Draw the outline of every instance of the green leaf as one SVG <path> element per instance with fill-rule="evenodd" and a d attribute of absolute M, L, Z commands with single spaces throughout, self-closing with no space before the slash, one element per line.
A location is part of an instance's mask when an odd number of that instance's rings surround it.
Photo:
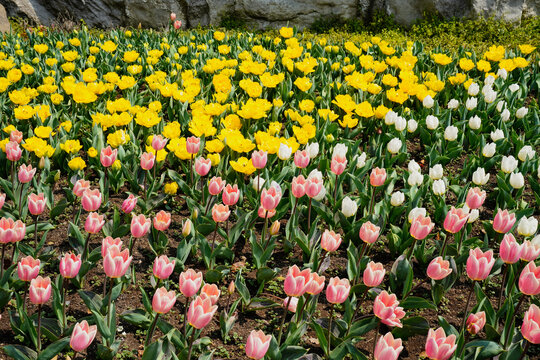
<path fill-rule="evenodd" d="M 368 318 L 357 321 L 352 324 L 347 339 L 361 336 L 376 328 L 377 325 L 379 320 L 374 316 L 369 318 Z"/>
<path fill-rule="evenodd" d="M 474 348 L 480 348 L 480 351 L 476 357 L 477 360 L 479 360 L 491 358 L 501 353 L 504 349 L 499 344 L 492 341 L 482 340 L 475 340 L 470 342 L 465 345 L 465 349 Z"/>
<path fill-rule="evenodd" d="M 101 296 L 90 291 L 80 290 L 78 292 L 80 297 L 81 297 L 84 302 L 89 309 L 89 310 L 94 311 L 100 313 L 103 306 L 103 301 L 101 297 Z"/>
<path fill-rule="evenodd" d="M 128 310 L 123 312 L 120 316 L 122 319 L 134 325 L 147 328 L 150 325 L 151 321 L 146 315 L 146 313 L 141 309 L 137 309 L 133 310 Z"/>
<path fill-rule="evenodd" d="M 37 353 L 33 350 L 25 346 L 19 345 L 8 345 L 3 347 L 5 354 L 11 357 L 16 360 L 32 360 L 37 359 Z"/>
<path fill-rule="evenodd" d="M 64 348 L 68 345 L 70 341 L 70 337 L 65 337 L 51 344 L 45 349 L 42 351 L 37 359 L 40 360 L 49 360 L 51 359 L 64 350 Z"/>
<path fill-rule="evenodd" d="M 433 303 L 423 298 L 414 296 L 408 296 L 404 301 L 400 302 L 400 306 L 404 308 L 405 309 L 432 309 L 436 310 L 437 308 Z"/>
<path fill-rule="evenodd" d="M 327 333 L 318 322 L 312 320 L 311 325 L 312 327 L 315 331 L 319 341 L 320 346 L 324 353 L 327 353 L 328 346 Z"/>
<path fill-rule="evenodd" d="M 404 327 L 400 328 L 395 328 L 391 333 L 396 337 L 401 338 L 405 340 L 412 336 L 417 335 L 426 335 L 430 327 L 428 322 L 424 317 L 417 316 L 407 318 L 402 321 Z"/>
<path fill-rule="evenodd" d="M 235 286 L 239 293 L 242 298 L 243 303 L 245 304 L 249 304 L 251 299 L 251 297 L 248 289 L 245 283 L 244 279 L 241 275 L 241 270 L 237 275 L 235 281 Z"/>

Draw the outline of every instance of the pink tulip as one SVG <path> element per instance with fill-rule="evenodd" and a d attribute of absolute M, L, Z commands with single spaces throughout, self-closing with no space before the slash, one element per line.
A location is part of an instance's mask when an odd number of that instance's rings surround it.
<path fill-rule="evenodd" d="M 97 333 L 97 326 L 95 325 L 90 326 L 85 319 L 83 321 L 75 325 L 71 336 L 70 343 L 71 348 L 75 351 L 78 352 L 84 351 L 93 341 Z"/>
<path fill-rule="evenodd" d="M 144 170 L 150 170 L 154 166 L 155 160 L 155 155 L 152 153 L 148 152 L 144 152 L 141 156 L 140 163 L 141 168 Z"/>
<path fill-rule="evenodd" d="M 37 194 L 32 193 L 28 197 L 28 208 L 30 213 L 35 216 L 41 215 L 44 211 L 46 206 L 46 201 L 45 197 L 43 193 Z"/>
<path fill-rule="evenodd" d="M 161 231 L 166 231 L 169 227 L 171 223 L 171 214 L 162 210 L 161 211 L 157 213 L 153 220 L 153 224 L 155 229 Z"/>
<path fill-rule="evenodd" d="M 467 319 L 466 323 L 468 332 L 473 335 L 478 334 L 484 327 L 486 323 L 486 315 L 484 311 L 481 311 L 475 314 L 471 313 Z"/>
<path fill-rule="evenodd" d="M 509 232 L 512 228 L 516 220 L 515 214 L 507 212 L 509 210 L 503 210 L 499 209 L 494 219 L 493 224 L 493 228 L 496 232 L 503 233 L 503 234 Z"/>
<path fill-rule="evenodd" d="M 127 214 L 131 213 L 134 209 L 137 203 L 138 199 L 139 198 L 132 194 L 130 194 L 127 199 L 124 200 L 122 204 L 121 209 L 125 214 Z"/>
<path fill-rule="evenodd" d="M 266 335 L 260 330 L 256 331 L 252 330 L 249 335 L 247 340 L 245 350 L 248 358 L 258 360 L 263 359 L 269 348 L 272 337 L 271 335 Z"/>
<path fill-rule="evenodd" d="M 82 197 L 85 191 L 90 189 L 90 182 L 83 179 L 79 179 L 74 185 L 73 189 L 73 193 L 78 197 Z"/>
<path fill-rule="evenodd" d="M 28 282 L 37 277 L 39 273 L 40 269 L 40 259 L 34 259 L 31 255 L 23 258 L 18 262 L 17 267 L 17 274 L 20 280 Z"/>
<path fill-rule="evenodd" d="M 166 255 L 162 255 L 155 258 L 153 265 L 153 275 L 158 278 L 162 280 L 167 280 L 174 270 L 175 265 L 175 261 L 173 258 L 172 262 Z"/>
<path fill-rule="evenodd" d="M 378 237 L 379 237 L 380 227 L 377 226 L 373 224 L 369 221 L 368 221 L 363 224 L 362 225 L 359 232 L 359 235 L 362 240 L 363 241 L 368 244 L 372 244 L 377 241 Z"/>
<path fill-rule="evenodd" d="M 307 285 L 305 289 L 305 292 L 311 295 L 316 295 L 320 293 L 321 293 L 324 288 L 325 284 L 325 277 L 323 276 L 319 276 L 317 273 L 313 272 L 310 275 L 310 280 Z"/>
<path fill-rule="evenodd" d="M 303 197 L 306 193 L 305 185 L 306 183 L 306 179 L 301 175 L 297 176 L 299 177 L 294 177 L 291 184 L 291 191 L 294 197 L 298 199 L 299 198 Z"/>
<path fill-rule="evenodd" d="M 334 174 L 339 175 L 341 175 L 345 169 L 347 165 L 347 160 L 345 156 L 337 155 L 336 155 L 332 157 L 331 164 L 331 170 Z"/>
<path fill-rule="evenodd" d="M 210 298 L 212 305 L 216 305 L 219 299 L 221 292 L 215 284 L 206 284 L 202 286 L 200 294 L 201 297 L 206 298 L 204 297 Z"/>
<path fill-rule="evenodd" d="M 175 13 L 171 13 L 170 16 L 171 21 L 173 21 L 173 23 L 176 19 L 176 15 Z"/>
<path fill-rule="evenodd" d="M 205 159 L 202 157 L 198 157 L 195 161 L 194 168 L 195 166 L 195 172 L 200 176 L 206 176 L 209 172 L 211 168 L 211 160 L 209 159 Z"/>
<path fill-rule="evenodd" d="M 202 282 L 203 276 L 201 272 L 196 272 L 192 269 L 188 269 L 180 274 L 179 281 L 179 288 L 182 294 L 187 298 L 192 297 L 198 292 L 201 286 Z"/>
<path fill-rule="evenodd" d="M 523 322 L 521 329 L 521 333 L 526 340 L 533 344 L 540 344 L 540 309 L 536 304 L 531 304 L 529 308 L 525 314 Z"/>
<path fill-rule="evenodd" d="M 332 252 L 336 251 L 339 247 L 342 241 L 341 236 L 339 233 L 335 233 L 334 231 L 330 231 L 326 229 L 321 236 L 321 248 L 327 251 L 328 252 Z"/>
<path fill-rule="evenodd" d="M 219 204 L 215 204 L 212 209 L 212 217 L 215 223 L 226 221 L 229 217 L 230 215 L 230 211 L 228 206 L 227 205 Z"/>
<path fill-rule="evenodd" d="M 146 218 L 144 214 L 140 214 L 132 217 L 130 231 L 131 229 L 131 235 L 136 238 L 140 238 L 145 236 L 148 232 L 150 229 L 151 224 L 151 220 Z"/>
<path fill-rule="evenodd" d="M 155 135 L 152 137 L 152 141 L 151 145 L 152 147 L 156 152 L 164 149 L 168 141 L 169 140 L 161 135 Z"/>
<path fill-rule="evenodd" d="M 181 28 L 182 24 L 183 23 L 179 20 L 175 20 L 177 21 L 174 21 L 174 28 L 177 30 Z"/>
<path fill-rule="evenodd" d="M 351 287 L 348 279 L 340 279 L 337 277 L 329 279 L 329 283 L 326 289 L 326 298 L 329 303 L 336 304 L 340 304 L 346 301 L 346 300 L 349 295 L 350 289 Z"/>
<path fill-rule="evenodd" d="M 4 205 L 6 197 L 6 194 L 2 193 L 0 193 L 0 208 L 1 210 Z"/>
<path fill-rule="evenodd" d="M 525 240 L 522 245 L 521 254 L 520 253 L 520 258 L 525 261 L 533 261 L 537 259 L 540 254 L 540 242 L 535 242 L 527 240 Z"/>
<path fill-rule="evenodd" d="M 377 167 L 373 169 L 370 175 L 370 184 L 374 187 L 376 187 L 384 185 L 387 176 L 386 171 L 384 168 L 379 168 Z"/>
<path fill-rule="evenodd" d="M 480 208 L 483 204 L 486 198 L 486 192 L 482 190 L 478 187 L 473 188 L 469 189 L 467 196 L 466 201 L 467 206 L 471 209 L 476 209 Z"/>
<path fill-rule="evenodd" d="M 119 278 L 124 276 L 130 265 L 132 260 L 132 256 L 130 256 L 128 248 L 123 250 L 124 251 L 120 251 L 120 247 L 116 245 L 112 245 L 108 247 L 107 252 L 103 260 L 103 264 L 104 270 L 106 274 L 109 278 Z"/>
<path fill-rule="evenodd" d="M 469 215 L 468 211 L 460 208 L 456 209 L 453 205 L 450 210 L 447 214 L 444 223 L 444 229 L 448 232 L 454 234 L 460 231 L 467 222 Z"/>
<path fill-rule="evenodd" d="M 263 150 L 258 150 L 260 151 L 254 151 L 252 154 L 251 158 L 253 166 L 257 169 L 261 169 L 265 167 L 267 162 L 267 157 L 268 153 L 267 152 Z"/>
<path fill-rule="evenodd" d="M 22 141 L 23 139 L 23 133 L 20 131 L 16 130 L 12 130 L 9 135 L 9 140 L 12 141 L 17 142 L 19 145 Z"/>
<path fill-rule="evenodd" d="M 14 162 L 18 161 L 21 157 L 22 155 L 22 151 L 20 147 L 18 142 L 14 141 L 9 141 L 5 146 L 6 155 L 7 159 L 13 162 Z"/>
<path fill-rule="evenodd" d="M 4 218 L 4 217 L 0 219 L 0 243 L 4 244 L 17 242 L 23 239 L 25 235 L 26 231 L 26 225 L 20 220 L 15 221 L 10 218 Z"/>
<path fill-rule="evenodd" d="M 117 155 L 117 149 L 113 150 L 110 146 L 106 146 L 108 147 L 102 149 L 100 155 L 100 160 L 101 164 L 105 167 L 110 167 L 116 161 Z"/>
<path fill-rule="evenodd" d="M 95 212 L 90 212 L 92 213 L 89 213 L 85 221 L 85 231 L 90 234 L 96 234 L 100 232 L 105 223 L 104 216 L 99 214 Z"/>
<path fill-rule="evenodd" d="M 217 195 L 222 191 L 224 187 L 226 182 L 219 177 L 213 177 L 209 182 L 208 186 L 208 190 L 211 195 Z"/>
<path fill-rule="evenodd" d="M 522 271 L 519 278 L 519 288 L 522 293 L 527 295 L 534 296 L 540 294 L 540 266 L 535 265 L 534 261 L 530 261 L 525 267 Z"/>
<path fill-rule="evenodd" d="M 212 319 L 213 315 L 217 310 L 217 305 L 212 305 L 210 298 L 204 298 L 198 296 L 195 300 L 191 302 L 187 315 L 187 320 L 191 326 L 197 329 L 201 329 L 208 325 Z"/>
<path fill-rule="evenodd" d="M 305 193 L 309 198 L 313 198 L 317 196 L 321 192 L 323 187 L 323 183 L 322 179 L 316 176 L 308 176 L 305 183 Z"/>
<path fill-rule="evenodd" d="M 267 191 L 267 189 L 263 189 L 261 193 L 261 203 L 262 207 L 266 210 L 275 210 L 277 207 L 280 201 L 282 196 L 281 189 L 279 189 L 275 186 L 271 186 Z"/>
<path fill-rule="evenodd" d="M 430 233 L 434 226 L 429 216 L 425 217 L 423 215 L 419 215 L 413 219 L 410 229 L 410 235 L 417 240 L 423 240 Z"/>
<path fill-rule="evenodd" d="M 379 286 L 382 282 L 384 278 L 386 271 L 381 263 L 377 263 L 370 261 L 367 266 L 363 273 L 363 281 L 366 286 L 371 287 L 375 287 Z"/>
<path fill-rule="evenodd" d="M 374 357 L 375 360 L 397 360 L 403 348 L 402 344 L 402 340 L 398 338 L 395 340 L 391 332 L 389 332 L 378 340 L 377 344 L 375 348 Z"/>
<path fill-rule="evenodd" d="M 122 246 L 122 240 L 119 238 L 113 238 L 110 236 L 108 236 L 102 240 L 101 253 L 102 257 L 105 257 L 109 247 L 113 245 L 117 246 L 120 250 Z"/>
<path fill-rule="evenodd" d="M 299 151 L 301 150 L 297 150 L 295 153 L 294 158 L 294 162 L 296 167 L 299 168 L 306 168 L 309 164 L 310 160 L 309 153 L 305 150 Z M 346 159 L 345 162 L 346 164 Z"/>
<path fill-rule="evenodd" d="M 428 277 L 434 280 L 441 280 L 448 276 L 448 275 L 452 273 L 452 268 L 451 270 L 449 261 L 445 260 L 440 256 L 438 256 L 431 261 L 427 269 L 427 273 Z"/>
<path fill-rule="evenodd" d="M 33 178 L 35 174 L 37 169 L 32 167 L 31 165 L 24 165 L 24 164 L 20 166 L 18 173 L 18 178 L 20 183 L 26 183 L 30 182 Z"/>
<path fill-rule="evenodd" d="M 267 210 L 260 206 L 258 210 L 258 216 L 263 219 L 266 218 L 270 219 L 271 218 L 276 214 L 276 210 Z"/>
<path fill-rule="evenodd" d="M 380 319 L 382 323 L 392 327 L 396 326 L 401 328 L 402 324 L 399 320 L 405 316 L 403 308 L 398 306 L 399 302 L 395 294 L 389 294 L 385 291 L 382 291 L 375 299 L 373 307 L 373 311 L 376 316 Z"/>
<path fill-rule="evenodd" d="M 96 211 L 100 208 L 102 201 L 102 195 L 98 189 L 90 190 L 91 189 L 86 189 L 83 193 L 81 200 L 82 205 L 85 211 L 90 212 Z"/>
<path fill-rule="evenodd" d="M 472 280 L 479 281 L 484 280 L 488 277 L 495 262 L 492 249 L 484 253 L 478 247 L 469 251 L 469 256 L 467 260 L 466 268 L 467 274 Z"/>
<path fill-rule="evenodd" d="M 70 252 L 66 253 L 61 259 L 59 267 L 60 273 L 64 278 L 74 278 L 78 275 L 80 268 L 82 264 L 81 255 L 76 255 Z"/>
<path fill-rule="evenodd" d="M 161 287 L 157 289 L 153 297 L 152 304 L 153 311 L 159 314 L 164 314 L 170 311 L 174 305 L 176 301 L 176 295 L 174 290 L 168 291 L 165 287 Z"/>
<path fill-rule="evenodd" d="M 429 330 L 425 348 L 426 355 L 433 360 L 446 360 L 450 358 L 455 351 L 457 347 L 456 343 L 456 337 L 453 333 L 447 337 L 442 326 L 436 330 L 430 329 Z"/>
<path fill-rule="evenodd" d="M 290 296 L 298 297 L 303 295 L 310 280 L 310 269 L 306 269 L 301 271 L 296 265 L 289 268 L 288 273 L 285 279 L 284 284 L 284 290 L 287 295 Z"/>
<path fill-rule="evenodd" d="M 296 297 L 286 297 L 283 302 L 282 305 L 283 308 L 287 308 L 287 310 L 293 313 L 296 313 L 297 309 L 298 302 L 298 298 Z"/>
<path fill-rule="evenodd" d="M 223 188 L 222 199 L 224 204 L 229 206 L 233 206 L 234 205 L 238 202 L 240 194 L 240 192 L 237 185 L 232 186 L 228 184 Z"/>
<path fill-rule="evenodd" d="M 50 298 L 52 290 L 50 277 L 43 278 L 40 276 L 35 277 L 37 278 L 32 279 L 30 283 L 29 294 L 30 299 L 33 304 L 40 305 L 46 303 Z"/>
<path fill-rule="evenodd" d="M 197 137 L 192 136 L 186 139 L 186 149 L 189 154 L 196 154 L 199 152 L 200 146 L 200 139 Z"/>
<path fill-rule="evenodd" d="M 504 262 L 508 264 L 513 264 L 517 262 L 520 258 L 522 251 L 522 245 L 518 244 L 515 238 L 511 233 L 506 233 L 501 242 L 499 255 Z"/>

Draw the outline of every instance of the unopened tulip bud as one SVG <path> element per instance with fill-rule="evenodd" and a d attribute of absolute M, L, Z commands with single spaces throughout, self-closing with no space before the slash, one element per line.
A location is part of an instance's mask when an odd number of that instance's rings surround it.
<path fill-rule="evenodd" d="M 186 219 L 186 220 L 183 225 L 182 230 L 182 235 L 185 237 L 189 236 L 191 233 L 192 226 L 192 222 L 190 219 Z"/>
<path fill-rule="evenodd" d="M 277 219 L 276 221 L 274 221 L 270 229 L 270 234 L 273 236 L 277 235 L 279 232 L 281 223 L 280 225 L 280 223 Z"/>

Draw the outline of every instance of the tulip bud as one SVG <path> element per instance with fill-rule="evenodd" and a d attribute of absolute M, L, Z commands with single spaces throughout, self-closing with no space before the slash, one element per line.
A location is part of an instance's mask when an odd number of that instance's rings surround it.
<path fill-rule="evenodd" d="M 273 236 L 277 235 L 279 233 L 280 227 L 280 223 L 277 219 L 276 221 L 274 221 L 270 229 L 270 234 Z"/>
<path fill-rule="evenodd" d="M 192 222 L 190 219 L 186 219 L 186 220 L 183 225 L 182 230 L 182 235 L 185 237 L 189 236 L 191 233 L 192 226 Z"/>

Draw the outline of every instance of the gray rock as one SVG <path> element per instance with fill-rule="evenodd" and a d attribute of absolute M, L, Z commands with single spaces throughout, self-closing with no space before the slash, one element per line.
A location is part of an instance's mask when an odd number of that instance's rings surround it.
<path fill-rule="evenodd" d="M 209 5 L 206 0 L 187 0 L 187 22 L 189 27 L 206 26 L 210 25 L 210 10 Z"/>
<path fill-rule="evenodd" d="M 5 8 L 1 5 L 0 6 L 0 32 L 5 33 L 7 33 L 11 31 L 11 29 L 9 21 Z"/>

